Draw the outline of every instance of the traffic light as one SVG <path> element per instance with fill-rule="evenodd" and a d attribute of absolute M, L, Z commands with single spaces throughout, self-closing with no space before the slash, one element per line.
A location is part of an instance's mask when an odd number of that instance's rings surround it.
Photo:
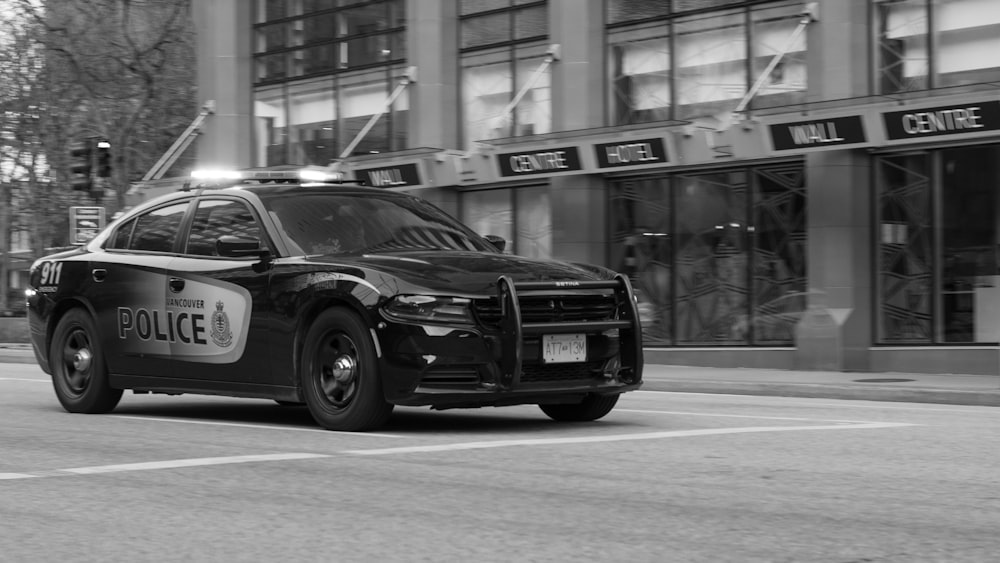
<path fill-rule="evenodd" d="M 97 176 L 101 178 L 109 178 L 111 175 L 111 162 L 110 143 L 103 141 L 97 143 L 96 157 L 97 165 Z"/>
<path fill-rule="evenodd" d="M 90 191 L 93 183 L 92 174 L 92 154 L 91 147 L 89 142 L 74 142 L 70 147 L 71 164 L 70 165 L 71 181 L 70 181 L 72 189 L 78 191 Z"/>

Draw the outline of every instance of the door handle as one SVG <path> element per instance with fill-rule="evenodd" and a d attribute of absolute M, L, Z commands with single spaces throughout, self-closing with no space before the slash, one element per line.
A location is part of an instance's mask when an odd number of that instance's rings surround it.
<path fill-rule="evenodd" d="M 178 278 L 170 278 L 168 283 L 170 290 L 176 293 L 183 290 L 185 286 L 185 280 Z"/>
<path fill-rule="evenodd" d="M 107 270 L 102 268 L 92 269 L 92 276 L 95 282 L 103 282 L 106 278 L 107 274 Z"/>

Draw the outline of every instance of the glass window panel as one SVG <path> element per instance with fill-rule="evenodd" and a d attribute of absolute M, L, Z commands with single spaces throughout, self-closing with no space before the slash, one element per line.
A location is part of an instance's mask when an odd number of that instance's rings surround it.
<path fill-rule="evenodd" d="M 549 188 L 545 186 L 520 188 L 515 192 L 516 198 L 517 230 L 516 237 L 513 242 L 513 253 L 523 256 L 548 259 L 552 257 L 552 227 Z"/>
<path fill-rule="evenodd" d="M 304 31 L 303 32 L 303 41 L 305 44 L 330 40 L 336 38 L 337 20 L 335 14 L 330 13 L 313 15 L 308 17 L 303 20 Z"/>
<path fill-rule="evenodd" d="M 285 109 L 285 101 L 280 88 L 255 92 L 254 109 L 254 128 L 256 149 L 255 166 L 270 166 L 287 163 L 285 153 L 288 133 L 287 129 L 288 121 Z"/>
<path fill-rule="evenodd" d="M 508 12 L 493 14 L 466 19 L 461 21 L 461 47 L 465 48 L 509 41 L 511 37 L 510 21 L 511 17 Z"/>
<path fill-rule="evenodd" d="M 336 104 L 334 84 L 332 80 L 327 79 L 303 85 L 296 85 L 289 93 L 289 131 L 290 151 L 289 164 L 316 165 L 326 165 L 334 158 L 338 156 L 336 134 Z"/>
<path fill-rule="evenodd" d="M 129 247 L 132 250 L 163 252 L 171 252 L 179 230 L 181 221 L 188 206 L 188 201 L 156 209 L 139 217 Z"/>
<path fill-rule="evenodd" d="M 463 58 L 463 64 L 468 65 L 463 69 L 462 80 L 463 114 L 466 144 L 470 146 L 474 141 L 507 137 L 512 135 L 509 120 L 500 119 L 499 115 L 512 98 L 513 78 L 511 64 L 508 60 L 504 60 L 506 52 L 487 55 Z"/>
<path fill-rule="evenodd" d="M 670 2 L 665 0 L 608 0 L 607 5 L 607 23 L 612 24 L 636 20 L 667 16 L 670 12 Z"/>
<path fill-rule="evenodd" d="M 510 0 L 463 0 L 459 3 L 460 15 L 464 15 L 493 10 L 506 8 L 510 6 Z"/>
<path fill-rule="evenodd" d="M 306 48 L 293 52 L 292 56 L 299 70 L 298 75 L 305 75 L 326 72 L 332 72 L 339 68 L 338 64 L 337 49 L 336 44 L 326 44 Z"/>
<path fill-rule="evenodd" d="M 746 67 L 746 30 L 742 13 L 727 12 L 722 14 L 716 13 L 679 19 L 675 27 L 676 67 L 678 119 L 683 119 L 728 113 L 733 110 L 748 90 Z"/>
<path fill-rule="evenodd" d="M 541 5 L 521 9 L 515 12 L 514 25 L 514 39 L 523 39 L 541 36 L 546 36 L 548 32 L 548 13 L 546 5 Z"/>
<path fill-rule="evenodd" d="M 257 21 L 261 22 L 284 18 L 287 14 L 286 7 L 286 0 L 258 0 L 257 7 Z"/>
<path fill-rule="evenodd" d="M 1000 59 L 996 56 L 1000 51 L 1000 3 L 995 0 L 941 0 L 934 3 L 935 12 L 934 16 L 935 34 L 934 69 L 937 76 L 934 85 L 938 87 L 955 86 L 976 83 L 1000 81 Z"/>
<path fill-rule="evenodd" d="M 723 7 L 729 5 L 742 3 L 745 0 L 673 0 L 674 12 L 679 12 L 695 10 L 700 10 Z"/>
<path fill-rule="evenodd" d="M 466 192 L 462 194 L 462 222 L 469 226 L 472 230 L 481 235 L 498 235 L 509 241 L 513 241 L 513 230 L 512 189 L 495 189 L 490 190 Z M 504 252 L 511 253 L 513 249 L 507 248 Z"/>
<path fill-rule="evenodd" d="M 753 220 L 750 231 L 753 243 L 753 309 L 748 322 L 736 325 L 739 330 L 751 332 L 753 344 L 776 346 L 794 346 L 796 326 L 808 304 L 806 260 L 806 202 L 804 170 L 801 165 L 767 166 L 754 170 L 755 185 L 753 201 Z"/>
<path fill-rule="evenodd" d="M 628 276 L 632 283 L 638 300 L 640 319 L 642 323 L 644 342 L 651 345 L 672 345 L 673 333 L 672 329 L 673 301 L 672 281 L 674 262 L 673 245 L 674 235 L 671 217 L 670 181 L 666 177 L 618 182 L 612 185 L 610 201 L 610 267 Z"/>
<path fill-rule="evenodd" d="M 928 157 L 924 155 L 902 155 L 879 159 L 877 163 L 879 198 L 879 221 L 877 234 L 879 243 L 879 338 L 882 343 L 931 343 L 933 339 L 932 311 L 933 303 L 931 186 L 928 171 Z"/>
<path fill-rule="evenodd" d="M 218 256 L 216 241 L 223 236 L 235 236 L 243 238 L 260 238 L 261 234 L 259 226 L 252 212 L 243 203 L 232 200 L 202 200 L 199 204 L 194 216 L 186 245 L 186 253 L 203 256 Z"/>
<path fill-rule="evenodd" d="M 750 108 L 760 108 L 790 105 L 805 101 L 807 81 L 806 51 L 808 28 L 798 35 L 794 43 L 789 46 L 789 39 L 793 36 L 801 21 L 802 2 L 796 1 L 775 6 L 767 5 L 752 11 L 753 29 L 751 50 L 753 58 L 752 63 L 752 81 L 756 81 L 775 57 L 787 48 L 780 60 L 751 101 Z"/>
<path fill-rule="evenodd" d="M 941 246 L 942 340 L 950 343 L 999 342 L 1000 338 L 1000 306 L 1000 279 L 997 266 L 998 238 L 997 234 L 998 200 L 996 187 L 1000 178 L 1000 150 L 995 146 L 961 148 L 941 151 Z"/>
<path fill-rule="evenodd" d="M 927 53 L 928 19 L 925 0 L 892 0 L 876 2 L 876 6 L 878 86 L 880 93 L 897 93 L 928 88 L 928 57 Z"/>
<path fill-rule="evenodd" d="M 514 109 L 514 136 L 551 133 L 551 114 L 552 110 L 551 93 L 551 67 L 547 67 L 545 71 L 538 75 L 531 87 L 525 93 Z M 537 70 L 543 63 L 545 57 L 535 57 L 517 61 L 515 91 L 520 92 L 523 86 L 535 75 Z"/>
<path fill-rule="evenodd" d="M 392 52 L 390 45 L 390 34 L 377 34 L 353 39 L 340 43 L 340 68 L 350 68 L 381 63 L 388 61 Z"/>
<path fill-rule="evenodd" d="M 381 111 L 390 92 L 384 73 L 359 75 L 359 83 L 351 85 L 340 84 L 339 90 L 341 109 L 341 123 L 344 146 L 352 142 L 374 114 Z M 388 120 L 383 115 L 353 149 L 352 155 L 359 155 L 385 152 L 391 149 L 391 142 L 389 138 Z"/>
<path fill-rule="evenodd" d="M 303 12 L 306 13 L 314 12 L 336 8 L 339 0 L 303 0 Z"/>
<path fill-rule="evenodd" d="M 283 48 L 288 46 L 288 24 L 283 23 L 273 24 L 257 28 L 257 52 L 261 53 Z"/>
<path fill-rule="evenodd" d="M 676 230 L 677 242 L 676 340 L 677 344 L 706 345 L 746 344 L 749 336 L 746 329 L 749 302 L 748 271 L 749 265 L 746 209 L 747 199 L 746 175 L 742 170 L 732 172 L 679 177 L 675 180 L 677 220 Z"/>
<path fill-rule="evenodd" d="M 389 22 L 387 18 L 386 3 L 375 3 L 347 9 L 337 12 L 338 26 L 338 35 L 345 36 L 364 34 L 387 29 Z"/>
<path fill-rule="evenodd" d="M 617 125 L 657 121 L 670 119 L 671 103 L 670 83 L 671 79 L 669 43 L 666 26 L 659 24 L 613 33 L 609 38 L 609 102 L 613 125 Z"/>
<path fill-rule="evenodd" d="M 280 79 L 289 76 L 287 61 L 288 57 L 288 53 L 281 53 L 277 54 L 267 55 L 256 57 L 257 79 L 259 81 Z"/>

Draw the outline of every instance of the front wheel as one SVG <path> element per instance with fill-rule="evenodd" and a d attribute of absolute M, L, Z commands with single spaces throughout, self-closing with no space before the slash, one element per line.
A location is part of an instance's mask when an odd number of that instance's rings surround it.
<path fill-rule="evenodd" d="M 97 337 L 96 327 L 90 315 L 81 309 L 74 309 L 67 312 L 59 322 L 54 332 L 49 351 L 49 361 L 52 368 L 52 379 L 56 395 L 63 407 L 69 412 L 94 414 L 110 412 L 117 406 L 123 393 L 121 389 L 114 389 L 109 385 L 106 364 Z"/>
<path fill-rule="evenodd" d="M 387 421 L 394 407 L 385 400 L 377 366 L 377 360 L 373 342 L 367 327 L 357 315 L 346 309 L 336 308 L 323 311 L 313 323 L 306 336 L 301 363 L 301 382 L 304 398 L 311 415 L 324 428 L 341 431 L 361 431 L 377 428 Z"/>
<path fill-rule="evenodd" d="M 554 420 L 564 422 L 576 422 L 593 421 L 603 417 L 612 411 L 619 398 L 619 394 L 603 395 L 589 394 L 580 403 L 560 404 L 543 404 L 538 406 L 548 416 Z"/>

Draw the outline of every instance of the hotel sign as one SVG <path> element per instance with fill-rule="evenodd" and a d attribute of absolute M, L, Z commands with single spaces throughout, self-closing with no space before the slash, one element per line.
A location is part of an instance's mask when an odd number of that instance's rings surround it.
<path fill-rule="evenodd" d="M 665 145 L 662 138 L 651 138 L 598 144 L 594 145 L 596 160 L 598 168 L 607 168 L 642 165 L 666 164 L 668 160 Z"/>
<path fill-rule="evenodd" d="M 964 103 L 946 106 L 912 109 L 882 113 L 888 141 L 974 133 L 1000 131 L 1000 101 L 986 101 L 977 103 Z"/>
<path fill-rule="evenodd" d="M 501 176 L 506 177 L 513 177 L 531 175 L 576 172 L 582 171 L 582 167 L 578 148 L 574 146 L 567 147 L 509 153 L 501 153 L 496 156 Z"/>
<path fill-rule="evenodd" d="M 768 125 L 774 151 L 786 151 L 860 144 L 868 142 L 865 130 L 862 115 L 850 115 L 816 120 L 801 121 Z"/>

